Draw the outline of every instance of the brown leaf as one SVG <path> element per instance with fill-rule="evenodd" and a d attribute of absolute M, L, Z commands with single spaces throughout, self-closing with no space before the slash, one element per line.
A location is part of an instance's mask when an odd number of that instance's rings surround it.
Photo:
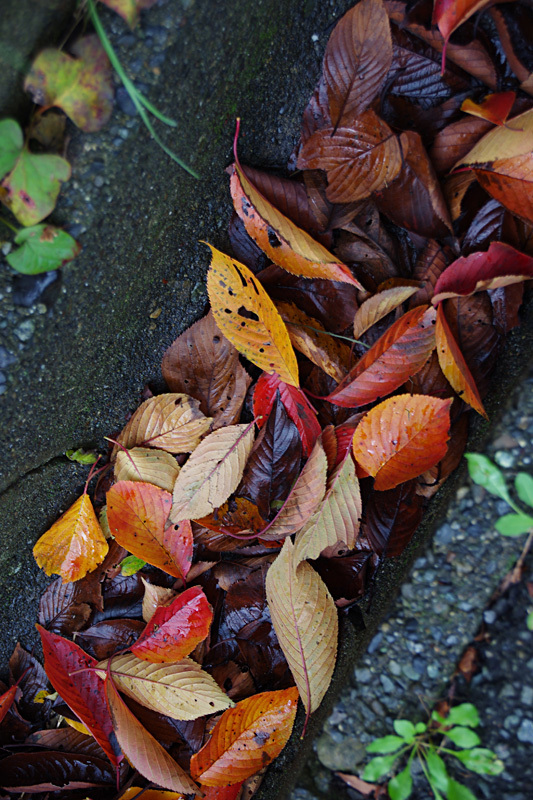
<path fill-rule="evenodd" d="M 491 123 L 481 119 L 467 116 L 450 124 L 437 134 L 429 151 L 430 157 L 437 175 L 443 175 L 449 172 L 459 160 L 466 156 L 480 138 L 493 127 Z"/>

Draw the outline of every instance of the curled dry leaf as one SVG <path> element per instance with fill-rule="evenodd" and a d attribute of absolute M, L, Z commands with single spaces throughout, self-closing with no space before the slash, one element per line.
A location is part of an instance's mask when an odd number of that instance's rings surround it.
<path fill-rule="evenodd" d="M 236 163 L 231 179 L 231 193 L 235 209 L 250 236 L 275 264 L 295 275 L 310 278 L 319 278 L 349 283 L 357 287 L 361 288 L 346 265 L 339 262 L 325 247 L 315 240 L 305 231 L 298 227 L 260 194 Z"/>
<path fill-rule="evenodd" d="M 209 514 L 224 503 L 237 487 L 242 476 L 244 467 L 252 449 L 254 440 L 253 424 L 243 424 L 225 427 L 211 433 L 196 449 L 180 472 L 174 488 L 172 509 L 170 515 L 171 522 L 177 523 L 183 520 L 198 519 Z"/>
<path fill-rule="evenodd" d="M 355 408 L 372 402 L 395 390 L 424 365 L 435 346 L 435 336 L 434 327 L 436 318 L 435 309 L 419 306 L 409 311 L 396 321 L 355 366 L 341 383 L 327 398 L 331 402 L 344 407 Z"/>
<path fill-rule="evenodd" d="M 452 387 L 458 396 L 488 420 L 488 417 L 484 408 L 477 388 L 471 373 L 466 363 L 458 345 L 454 338 L 444 314 L 444 309 L 441 303 L 437 312 L 436 335 L 436 348 L 441 369 Z"/>
<path fill-rule="evenodd" d="M 153 783 L 166 789 L 187 794 L 196 794 L 198 788 L 188 775 L 174 760 L 152 735 L 145 729 L 126 705 L 115 688 L 111 679 L 107 678 L 105 682 L 105 690 L 110 713 L 116 738 L 129 761 L 139 773 Z"/>
<path fill-rule="evenodd" d="M 240 363 L 238 350 L 222 335 L 213 318 L 213 314 L 209 313 L 181 334 L 165 352 L 162 363 L 162 374 L 171 391 L 189 393 L 200 402 L 201 412 L 213 418 L 212 429 L 234 424 L 238 421 L 251 378 Z"/>
<path fill-rule="evenodd" d="M 336 660 L 338 629 L 337 611 L 333 600 L 321 578 L 306 561 L 296 565 L 294 558 L 294 544 L 287 538 L 280 553 L 268 571 L 266 581 L 266 594 L 274 628 L 280 645 L 286 658 L 308 716 L 318 707 L 329 686 Z"/>
<path fill-rule="evenodd" d="M 322 169 L 326 171 L 328 179 L 327 197 L 331 202 L 346 203 L 361 200 L 389 185 L 399 175 L 402 165 L 402 157 L 398 140 L 389 127 L 374 111 L 368 110 L 352 121 L 349 127 L 328 128 L 318 131 L 304 143 L 298 161 L 298 168 L 303 169 Z"/>
<path fill-rule="evenodd" d="M 38 565 L 43 569 L 47 575 L 59 574 L 65 582 L 79 580 L 103 561 L 108 551 L 109 547 L 96 516 L 89 496 L 84 493 L 52 526 L 38 541 L 34 546 L 33 553 Z"/>
<path fill-rule="evenodd" d="M 240 702 L 233 708 L 224 713 L 213 730 L 210 739 L 198 753 L 194 754 L 191 760 L 191 771 L 194 777 L 206 786 L 224 786 L 239 783 L 259 771 L 279 755 L 285 746 L 291 734 L 297 707 L 298 693 L 296 688 L 292 687 L 287 689 L 257 694 Z"/>
<path fill-rule="evenodd" d="M 246 358 L 268 373 L 276 372 L 282 380 L 295 386 L 299 386 L 297 362 L 287 330 L 271 299 L 249 269 L 211 246 L 212 258 L 207 277 L 207 288 L 215 322 L 220 330 Z"/>
<path fill-rule="evenodd" d="M 400 484 L 418 476 L 439 462 L 446 453 L 450 422 L 449 411 L 452 401 L 423 395 L 398 395 L 382 402 L 367 413 L 356 428 L 353 441 L 354 457 L 375 480 L 375 489 L 381 491 L 392 489 Z"/>
<path fill-rule="evenodd" d="M 218 686 L 212 677 L 190 658 L 185 658 L 171 664 L 155 664 L 140 659 L 133 655 L 126 654 L 113 657 L 110 669 L 113 681 L 118 689 L 147 708 L 177 720 L 192 720 L 205 715 L 221 711 L 233 705 L 232 701 Z M 104 678 L 108 665 L 107 660 L 97 664 L 99 677 Z"/>
<path fill-rule="evenodd" d="M 355 339 L 359 339 L 365 332 L 381 319 L 400 306 L 408 299 L 420 289 L 416 286 L 395 286 L 377 293 L 363 303 L 356 313 L 353 326 L 353 334 Z"/>
<path fill-rule="evenodd" d="M 175 454 L 192 452 L 210 427 L 211 418 L 205 416 L 199 409 L 199 401 L 180 393 L 168 393 L 149 398 L 138 408 L 117 438 L 118 443 L 127 449 L 142 445 L 161 449 Z M 115 445 L 112 455 L 117 455 L 119 447 Z"/>
<path fill-rule="evenodd" d="M 150 483 L 171 493 L 180 470 L 176 460 L 171 454 L 164 451 L 147 448 L 135 447 L 127 451 L 118 450 L 114 468 L 114 474 L 116 482 L 125 481 L 138 481 Z"/>

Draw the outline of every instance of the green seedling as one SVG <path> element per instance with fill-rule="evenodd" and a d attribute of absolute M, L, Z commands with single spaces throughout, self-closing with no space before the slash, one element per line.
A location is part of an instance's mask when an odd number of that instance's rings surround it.
<path fill-rule="evenodd" d="M 448 717 L 443 717 L 433 710 L 429 726 L 422 722 L 414 724 L 408 720 L 395 720 L 394 733 L 375 740 L 366 747 L 368 753 L 377 754 L 365 767 L 362 778 L 367 781 L 377 781 L 394 771 L 397 761 L 407 762 L 401 770 L 389 780 L 387 789 L 391 800 L 408 800 L 413 790 L 412 765 L 417 759 L 434 795 L 435 800 L 475 800 L 473 793 L 465 786 L 449 776 L 444 758 L 451 757 L 458 759 L 463 767 L 478 774 L 497 775 L 504 769 L 503 762 L 497 758 L 493 751 L 479 746 L 481 742 L 478 735 L 473 729 L 479 725 L 479 716 L 476 707 L 468 702 L 451 709 Z M 450 749 L 449 743 L 453 744 L 457 749 Z"/>

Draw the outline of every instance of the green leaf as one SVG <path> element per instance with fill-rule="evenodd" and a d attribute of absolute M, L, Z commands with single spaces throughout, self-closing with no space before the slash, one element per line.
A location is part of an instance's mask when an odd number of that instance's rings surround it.
<path fill-rule="evenodd" d="M 477 734 L 469 728 L 460 726 L 458 726 L 446 731 L 446 735 L 456 746 L 468 749 L 474 747 L 479 744 L 481 740 Z"/>
<path fill-rule="evenodd" d="M 36 225 L 53 211 L 60 189 L 60 183 L 70 179 L 71 169 L 69 162 L 57 155 L 41 154 L 34 154 L 25 147 L 21 147 L 12 170 L 4 178 L 1 184 L 0 198 L 22 224 L 26 226 Z"/>
<path fill-rule="evenodd" d="M 86 132 L 92 132 L 100 130 L 110 118 L 113 106 L 114 94 L 111 65 L 97 35 L 92 34 L 76 41 L 71 49 L 76 58 L 53 48 L 44 49 L 36 58 L 25 80 L 24 87 L 38 105 L 49 107 L 54 106 L 61 108 L 79 128 Z"/>
<path fill-rule="evenodd" d="M 120 563 L 121 569 L 121 574 L 124 576 L 130 576 L 136 573 L 145 566 L 147 562 L 133 555 L 129 555 L 124 558 Z"/>
<path fill-rule="evenodd" d="M 401 772 L 390 780 L 387 787 L 391 800 L 406 800 L 411 794 L 413 786 L 413 783 L 410 771 L 410 764 L 408 764 Z"/>
<path fill-rule="evenodd" d="M 475 483 L 482 486 L 491 493 L 505 500 L 512 505 L 505 479 L 499 468 L 484 455 L 476 453 L 465 453 L 468 463 L 468 467 L 470 476 Z"/>
<path fill-rule="evenodd" d="M 533 517 L 525 514 L 506 514 L 499 518 L 495 524 L 496 530 L 503 535 L 509 537 L 518 537 L 528 532 L 533 526 Z"/>
<path fill-rule="evenodd" d="M 415 734 L 420 734 L 425 733 L 427 729 L 427 725 L 426 724 L 422 722 L 418 722 L 415 726 Z"/>
<path fill-rule="evenodd" d="M 75 450 L 73 449 L 67 450 L 65 454 L 69 460 L 85 465 L 94 464 L 98 459 L 98 454 L 93 451 L 86 451 L 81 448 Z"/>
<path fill-rule="evenodd" d="M 368 781 L 374 781 L 378 780 L 390 772 L 397 757 L 396 755 L 391 755 L 387 756 L 379 756 L 374 758 L 365 766 L 362 778 Z"/>
<path fill-rule="evenodd" d="M 396 733 L 404 739 L 407 743 L 411 743 L 413 741 L 415 734 L 415 728 L 413 724 L 408 720 L 396 720 L 393 725 Z"/>
<path fill-rule="evenodd" d="M 477 800 L 475 795 L 467 787 L 451 778 L 450 778 L 446 795 L 447 795 L 448 800 Z"/>
<path fill-rule="evenodd" d="M 22 131 L 18 123 L 12 119 L 0 120 L 0 178 L 4 177 L 7 173 L 11 171 L 23 147 L 23 136 Z"/>
<path fill-rule="evenodd" d="M 449 778 L 445 764 L 442 758 L 433 750 L 429 750 L 425 755 L 429 773 L 431 777 L 432 783 L 438 790 L 446 793 L 448 786 Z"/>
<path fill-rule="evenodd" d="M 517 494 L 520 500 L 531 507 L 533 507 L 533 477 L 527 473 L 521 472 L 517 474 L 515 481 L 515 486 Z"/>
<path fill-rule="evenodd" d="M 401 737 L 392 735 L 389 735 L 384 737 L 376 739 L 366 747 L 366 751 L 370 753 L 379 753 L 384 754 L 391 753 L 396 751 L 405 744 L 405 740 Z"/>
<path fill-rule="evenodd" d="M 452 707 L 446 720 L 449 724 L 456 725 L 461 725 L 471 727 L 477 727 L 480 721 L 478 712 L 475 706 L 470 703 L 465 703 Z"/>
<path fill-rule="evenodd" d="M 504 765 L 502 761 L 498 759 L 495 753 L 489 749 L 483 748 L 474 748 L 470 750 L 459 751 L 453 755 L 468 769 L 478 774 L 498 775 L 503 771 Z"/>
<path fill-rule="evenodd" d="M 527 616 L 526 623 L 528 630 L 533 631 L 533 611 L 530 611 Z"/>
<path fill-rule="evenodd" d="M 56 269 L 77 256 L 81 248 L 79 244 L 65 231 L 49 225 L 41 224 L 20 230 L 15 238 L 15 243 L 22 246 L 5 257 L 12 268 L 23 274 L 36 274 Z"/>

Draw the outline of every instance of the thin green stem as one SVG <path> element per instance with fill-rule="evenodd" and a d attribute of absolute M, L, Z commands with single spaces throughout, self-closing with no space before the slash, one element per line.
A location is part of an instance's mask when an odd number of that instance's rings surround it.
<path fill-rule="evenodd" d="M 333 333 L 324 329 L 318 329 L 307 324 L 291 323 L 289 322 L 288 324 L 300 325 L 300 326 L 319 333 L 325 333 L 326 335 L 345 340 L 351 343 L 359 344 L 365 348 L 370 349 L 370 345 L 356 339 L 342 335 Z"/>
<path fill-rule="evenodd" d="M 20 229 L 15 226 L 3 217 L 0 216 L 0 221 L 8 228 L 13 232 L 16 234 L 18 233 Z"/>
<path fill-rule="evenodd" d="M 177 127 L 176 121 L 162 114 L 135 86 L 126 74 L 122 65 L 112 46 L 99 17 L 93 0 L 87 0 L 87 5 L 89 16 L 109 60 L 129 95 L 144 124 L 150 133 L 152 137 L 165 153 L 189 174 L 197 179 L 201 178 L 192 168 L 187 165 L 168 147 L 162 141 L 155 131 L 146 113 L 147 110 L 160 121 L 171 127 Z"/>

